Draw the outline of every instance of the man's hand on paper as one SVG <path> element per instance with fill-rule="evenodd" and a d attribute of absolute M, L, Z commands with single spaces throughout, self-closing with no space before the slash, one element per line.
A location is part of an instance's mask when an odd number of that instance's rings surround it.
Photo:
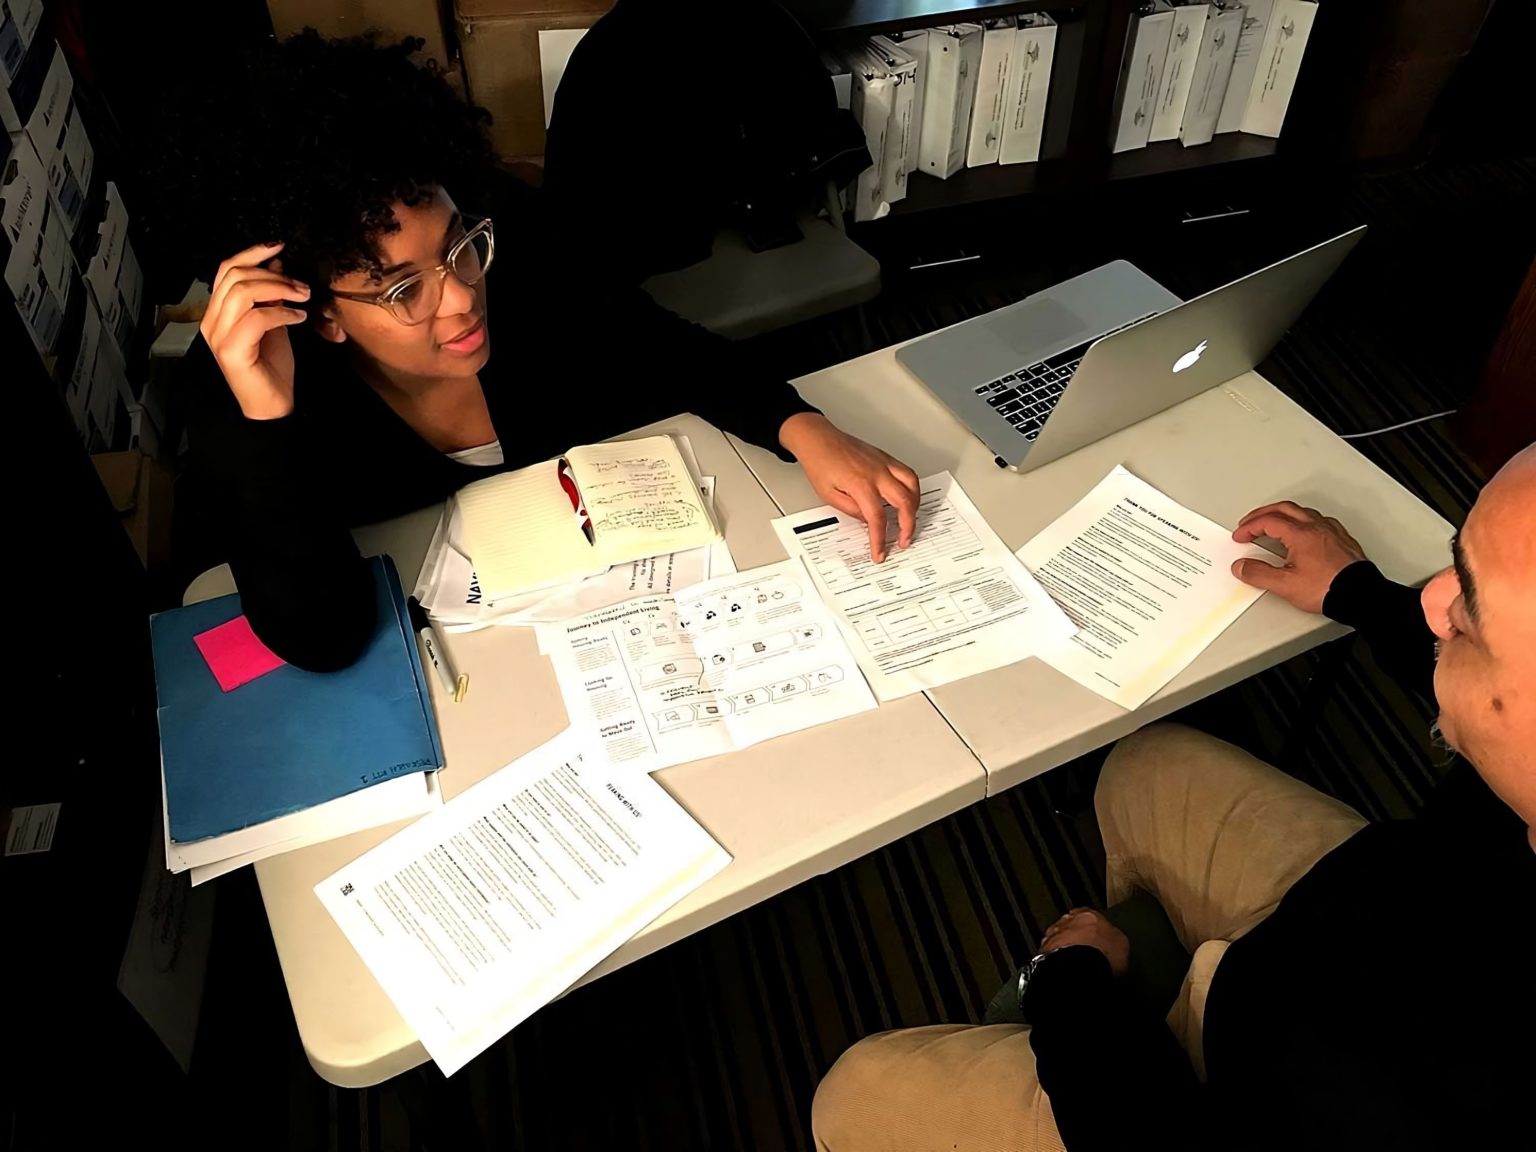
<path fill-rule="evenodd" d="M 1070 911 L 1048 929 L 1042 941 L 1041 950 L 1047 953 L 1074 946 L 1094 947 L 1106 957 L 1115 976 L 1123 976 L 1127 973 L 1130 955 L 1130 942 L 1127 936 L 1101 913 L 1087 908 L 1077 908 Z"/>
<path fill-rule="evenodd" d="M 1285 546 L 1287 554 L 1282 563 L 1272 564 L 1256 559 L 1240 559 L 1233 564 L 1232 573 L 1245 584 L 1271 592 L 1304 611 L 1318 614 L 1335 577 L 1347 566 L 1366 559 L 1364 551 L 1338 520 L 1324 516 L 1318 511 L 1286 500 L 1257 509 L 1245 515 L 1232 534 L 1238 543 L 1251 543 L 1260 537 L 1270 537 Z"/>
<path fill-rule="evenodd" d="M 781 444 L 796 457 L 818 495 L 832 507 L 868 525 L 872 560 L 881 564 L 887 555 L 885 535 L 885 505 L 896 508 L 898 519 L 898 549 L 908 548 L 913 536 L 920 495 L 919 479 L 913 470 L 881 450 L 841 431 L 820 413 L 800 413 L 787 419 L 780 431 Z"/>

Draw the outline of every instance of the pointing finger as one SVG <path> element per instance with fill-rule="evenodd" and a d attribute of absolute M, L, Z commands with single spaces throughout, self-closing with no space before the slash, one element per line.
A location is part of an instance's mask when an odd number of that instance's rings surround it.
<path fill-rule="evenodd" d="M 918 491 L 903 484 L 894 474 L 890 478 L 881 483 L 879 490 L 884 499 L 897 510 L 898 524 L 898 548 L 905 549 L 910 547 L 915 531 L 916 513 L 919 501 Z"/>
<path fill-rule="evenodd" d="M 886 557 L 886 520 L 883 502 L 878 492 L 871 486 L 848 494 L 858 503 L 861 517 L 866 523 L 869 533 L 871 559 L 877 564 L 883 563 Z"/>

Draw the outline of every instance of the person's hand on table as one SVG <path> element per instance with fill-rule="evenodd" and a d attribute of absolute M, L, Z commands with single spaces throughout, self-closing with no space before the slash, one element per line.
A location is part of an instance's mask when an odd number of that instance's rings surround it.
<path fill-rule="evenodd" d="M 913 470 L 881 450 L 841 431 L 820 413 L 799 413 L 785 421 L 780 431 L 780 443 L 796 457 L 818 495 L 836 509 L 868 525 L 872 560 L 880 564 L 887 556 L 885 534 L 887 505 L 896 509 L 898 520 L 897 548 L 908 548 L 913 536 L 920 492 L 918 478 Z"/>
<path fill-rule="evenodd" d="M 199 329 L 246 417 L 255 420 L 280 419 L 293 411 L 294 358 L 286 327 L 304 322 L 308 314 L 284 302 L 304 302 L 310 298 L 310 287 L 283 274 L 278 256 L 283 244 L 263 244 L 244 250 L 220 264 Z"/>
<path fill-rule="evenodd" d="M 1261 537 L 1270 537 L 1284 546 L 1288 555 L 1275 565 L 1256 558 L 1240 559 L 1233 564 L 1232 573 L 1245 584 L 1271 592 L 1304 611 L 1318 614 L 1335 577 L 1350 564 L 1366 559 L 1363 549 L 1337 520 L 1288 500 L 1255 509 L 1242 518 L 1232 536 L 1238 543 L 1250 543 Z"/>
<path fill-rule="evenodd" d="M 1040 950 L 1046 954 L 1074 946 L 1086 946 L 1099 950 L 1106 958 L 1115 977 L 1124 976 L 1128 970 L 1130 955 L 1130 942 L 1127 936 L 1101 913 L 1088 908 L 1075 908 L 1062 917 L 1046 931 Z"/>

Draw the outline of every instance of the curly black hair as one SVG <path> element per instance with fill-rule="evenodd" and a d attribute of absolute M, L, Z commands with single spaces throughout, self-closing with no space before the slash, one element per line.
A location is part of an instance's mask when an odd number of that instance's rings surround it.
<path fill-rule="evenodd" d="M 308 28 L 280 42 L 268 39 L 222 69 L 223 77 L 201 93 L 180 97 L 161 121 L 161 153 L 150 162 L 158 202 L 152 225 L 158 241 L 176 250 L 189 269 L 208 278 L 221 260 L 253 244 L 282 240 L 284 271 L 313 285 L 318 302 L 331 278 L 361 269 L 380 270 L 379 236 L 397 230 L 391 204 L 422 202 L 439 185 L 450 189 L 461 205 L 470 206 L 490 191 L 498 166 L 484 129 L 489 114 L 462 101 L 439 72 L 411 61 L 420 39 L 382 45 L 374 34 L 333 41 Z"/>

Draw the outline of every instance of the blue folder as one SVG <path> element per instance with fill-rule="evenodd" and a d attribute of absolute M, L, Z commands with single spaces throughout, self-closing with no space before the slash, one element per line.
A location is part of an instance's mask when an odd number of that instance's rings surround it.
<path fill-rule="evenodd" d="M 194 637 L 241 614 L 239 595 L 230 595 L 157 614 L 151 622 L 169 833 L 173 842 L 185 843 L 232 832 L 329 801 L 402 774 L 437 770 L 443 763 L 441 744 L 398 573 L 388 557 L 372 557 L 378 620 L 375 633 L 359 660 L 342 671 L 320 675 L 284 665 L 226 694 L 222 691 L 195 644 Z"/>

